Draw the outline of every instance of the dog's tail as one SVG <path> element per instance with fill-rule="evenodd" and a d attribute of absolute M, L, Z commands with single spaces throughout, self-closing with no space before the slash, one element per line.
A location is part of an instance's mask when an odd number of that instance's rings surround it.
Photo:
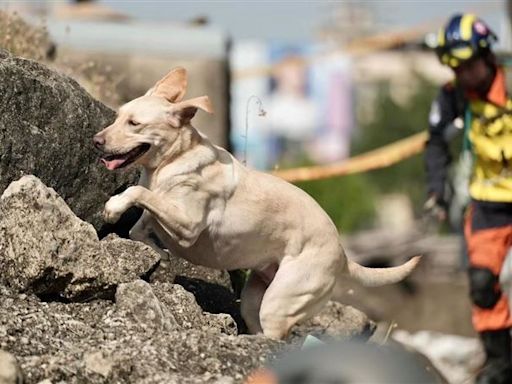
<path fill-rule="evenodd" d="M 376 287 L 384 285 L 396 283 L 402 280 L 412 272 L 421 259 L 421 256 L 416 256 L 400 266 L 385 268 L 370 268 L 362 266 L 348 259 L 347 260 L 347 266 L 349 275 L 364 286 L 369 287 Z"/>

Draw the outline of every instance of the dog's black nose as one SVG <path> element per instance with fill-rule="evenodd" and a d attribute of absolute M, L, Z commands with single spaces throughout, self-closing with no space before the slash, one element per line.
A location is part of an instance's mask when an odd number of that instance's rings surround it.
<path fill-rule="evenodd" d="M 105 139 L 103 137 L 99 136 L 94 136 L 93 138 L 93 142 L 96 148 L 101 148 L 105 143 Z"/>

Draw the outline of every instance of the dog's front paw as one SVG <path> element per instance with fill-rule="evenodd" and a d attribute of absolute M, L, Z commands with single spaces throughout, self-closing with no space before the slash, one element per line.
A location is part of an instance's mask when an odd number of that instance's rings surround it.
<path fill-rule="evenodd" d="M 117 222 L 123 213 L 132 205 L 130 200 L 121 194 L 122 195 L 117 195 L 110 198 L 105 205 L 103 213 L 104 220 L 109 223 L 113 223 Z"/>

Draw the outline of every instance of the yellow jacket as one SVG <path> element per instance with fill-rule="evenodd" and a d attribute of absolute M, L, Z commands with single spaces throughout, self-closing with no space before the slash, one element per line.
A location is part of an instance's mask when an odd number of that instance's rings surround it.
<path fill-rule="evenodd" d="M 469 110 L 471 114 L 471 123 L 467 130 L 467 135 L 474 157 L 474 167 L 470 185 L 470 194 L 472 198 L 483 201 L 504 202 L 512 202 L 512 100 L 508 98 L 505 86 L 504 72 L 500 69 L 497 73 L 486 100 L 469 97 Z"/>

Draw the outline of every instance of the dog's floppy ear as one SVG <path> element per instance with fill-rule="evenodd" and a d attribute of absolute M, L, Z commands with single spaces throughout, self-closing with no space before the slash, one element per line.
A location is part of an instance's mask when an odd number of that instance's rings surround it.
<path fill-rule="evenodd" d="M 181 101 L 186 93 L 187 83 L 187 72 L 185 68 L 181 67 L 178 67 L 173 69 L 163 78 L 156 83 L 145 95 L 151 95 L 164 97 L 168 101 L 172 103 L 176 103 Z"/>
<path fill-rule="evenodd" d="M 213 113 L 213 108 L 208 96 L 202 96 L 195 98 L 191 99 L 178 103 L 173 106 L 172 117 L 176 121 L 173 121 L 174 125 L 178 125 L 181 126 L 188 123 L 192 119 L 199 108 L 209 113 Z"/>

